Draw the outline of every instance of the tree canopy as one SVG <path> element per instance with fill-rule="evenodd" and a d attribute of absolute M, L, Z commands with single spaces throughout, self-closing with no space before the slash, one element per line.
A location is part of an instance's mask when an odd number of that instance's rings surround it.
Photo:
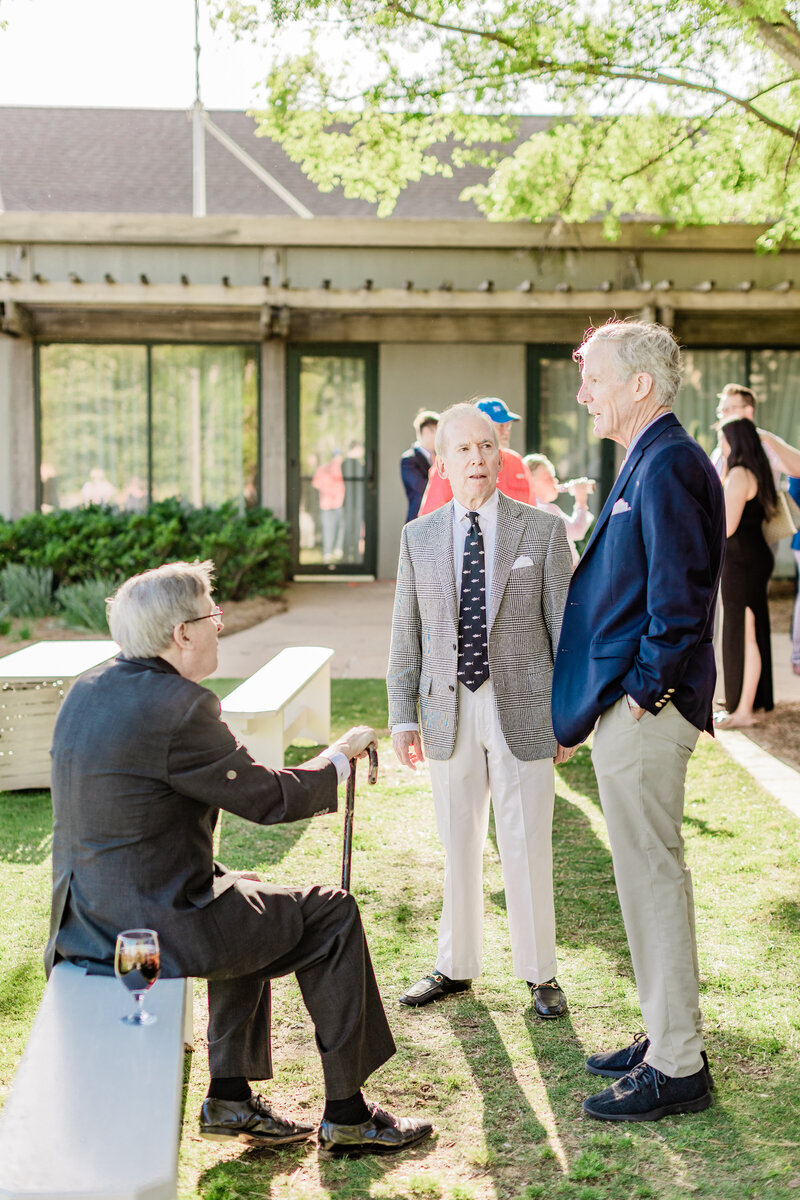
<path fill-rule="evenodd" d="M 633 214 L 678 225 L 741 222 L 765 224 L 761 247 L 777 248 L 800 237 L 800 3 L 787 0 L 475 0 L 209 0 L 218 20 L 229 22 L 240 37 L 266 38 L 273 47 L 290 34 L 293 48 L 271 54 L 264 109 L 257 114 L 261 132 L 276 140 L 322 190 L 341 186 L 347 196 L 370 199 L 386 216 L 407 182 L 472 162 L 493 168 L 487 182 L 465 192 L 490 219 L 579 222 L 601 217 L 612 237 L 622 218 Z M 551 115 L 546 127 L 520 141 L 515 115 L 545 110 Z"/>

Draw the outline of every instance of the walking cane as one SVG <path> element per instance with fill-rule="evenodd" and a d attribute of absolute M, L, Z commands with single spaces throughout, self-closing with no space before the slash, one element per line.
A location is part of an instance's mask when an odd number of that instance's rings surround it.
<path fill-rule="evenodd" d="M 341 888 L 346 891 L 350 889 L 354 809 L 355 797 L 356 765 L 357 760 L 354 758 L 350 760 L 350 774 L 347 782 L 342 863 L 342 877 Z M 378 772 L 378 758 L 376 745 L 372 743 L 367 748 L 369 763 L 368 784 L 373 785 L 377 782 Z"/>

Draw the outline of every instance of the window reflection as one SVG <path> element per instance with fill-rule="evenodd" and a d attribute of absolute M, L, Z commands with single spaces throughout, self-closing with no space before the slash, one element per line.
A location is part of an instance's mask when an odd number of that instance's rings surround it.
<path fill-rule="evenodd" d="M 146 346 L 66 344 L 40 347 L 41 495 L 43 511 L 92 504 L 112 505 L 130 511 L 142 511 L 150 500 L 148 480 L 152 480 L 152 500 L 177 496 L 194 505 L 218 505 L 230 499 L 249 505 L 257 503 L 258 423 L 258 380 L 256 350 L 250 346 L 165 345 L 153 347 L 149 356 Z M 148 418 L 148 377 L 151 404 Z"/>

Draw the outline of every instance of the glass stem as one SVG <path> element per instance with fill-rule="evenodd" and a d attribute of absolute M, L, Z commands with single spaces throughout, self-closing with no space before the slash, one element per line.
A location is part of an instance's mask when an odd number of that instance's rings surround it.
<path fill-rule="evenodd" d="M 136 1015 L 137 1023 L 142 1024 L 144 1012 L 143 1008 L 144 992 L 138 992 L 134 994 L 138 1006 Z"/>

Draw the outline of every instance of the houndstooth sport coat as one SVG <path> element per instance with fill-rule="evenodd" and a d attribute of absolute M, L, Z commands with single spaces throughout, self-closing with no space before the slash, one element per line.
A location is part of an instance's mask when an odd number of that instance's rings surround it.
<path fill-rule="evenodd" d="M 564 522 L 556 516 L 499 494 L 492 588 L 488 606 L 488 642 L 489 670 L 503 732 L 512 754 L 522 762 L 553 757 L 557 749 L 549 711 L 553 665 L 572 565 Z M 457 649 L 458 607 L 455 584 L 452 503 L 406 525 L 403 530 L 395 599 L 387 683 L 390 727 L 419 721 L 426 756 L 435 760 L 447 760 L 453 752 L 457 726 Z"/>

